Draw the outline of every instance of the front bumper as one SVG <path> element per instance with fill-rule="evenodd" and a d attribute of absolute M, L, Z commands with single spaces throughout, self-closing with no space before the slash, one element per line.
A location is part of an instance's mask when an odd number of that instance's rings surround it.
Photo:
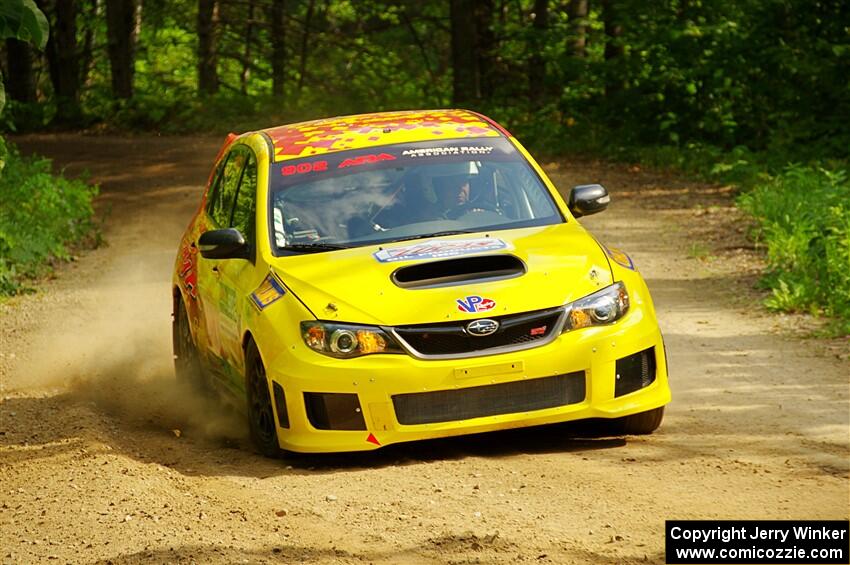
<path fill-rule="evenodd" d="M 670 401 L 664 345 L 654 317 L 645 318 L 643 309 L 635 308 L 616 324 L 567 332 L 544 346 L 517 352 L 454 360 L 424 360 L 405 355 L 373 355 L 352 359 L 334 359 L 315 353 L 301 344 L 293 345 L 267 368 L 278 419 L 278 436 L 281 448 L 297 452 L 333 452 L 369 450 L 393 443 L 445 437 L 591 418 L 618 418 L 663 406 Z M 503 385 L 500 390 L 509 395 L 516 394 L 518 411 L 504 412 L 505 397 L 501 398 L 499 413 L 447 421 L 410 424 L 400 423 L 392 397 L 440 391 L 432 400 L 452 403 L 451 391 L 468 392 L 470 388 Z M 542 404 L 522 402 L 522 386 L 509 384 L 529 381 L 534 389 L 555 385 L 556 379 L 543 384 L 542 379 L 559 375 L 583 379 L 583 388 L 569 383 L 571 399 L 556 406 L 536 408 Z M 617 361 L 647 350 L 653 355 L 654 381 L 632 392 L 624 393 L 622 387 L 617 388 Z M 332 429 L 318 429 L 315 399 L 320 395 L 310 393 L 329 394 L 324 417 L 332 410 L 345 411 L 342 415 L 331 415 L 319 427 Z M 327 425 L 332 420 L 343 423 Z M 462 394 L 457 399 L 470 399 Z"/>

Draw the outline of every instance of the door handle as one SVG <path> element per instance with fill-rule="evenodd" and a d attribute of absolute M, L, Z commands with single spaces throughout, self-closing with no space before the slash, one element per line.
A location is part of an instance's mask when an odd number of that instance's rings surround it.
<path fill-rule="evenodd" d="M 216 276 L 220 276 L 221 274 L 217 266 L 213 266 L 211 270 Z"/>

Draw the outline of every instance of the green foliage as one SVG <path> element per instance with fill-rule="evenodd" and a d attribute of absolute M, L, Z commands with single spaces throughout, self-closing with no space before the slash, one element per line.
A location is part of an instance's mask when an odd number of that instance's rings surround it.
<path fill-rule="evenodd" d="M 615 8 L 622 31 L 616 38 L 605 34 L 605 4 L 593 1 L 586 19 L 587 56 L 577 56 L 570 47 L 575 25 L 561 3 L 549 2 L 546 28 L 535 27 L 537 1 L 521 0 L 491 6 L 489 29 L 477 55 L 481 65 L 480 97 L 472 107 L 498 116 L 529 145 L 552 153 L 561 148 L 617 151 L 619 147 L 671 146 L 692 153 L 693 146 L 792 155 L 798 162 L 850 155 L 850 91 L 847 80 L 850 75 L 850 3 L 834 0 L 657 0 L 618 0 L 607 5 Z M 275 120 L 416 107 L 452 106 L 451 20 L 447 2 L 339 0 L 287 2 L 285 25 L 284 95 L 270 101 L 272 42 L 268 0 L 221 0 L 216 38 L 220 92 L 211 103 L 197 94 L 198 71 L 197 2 L 193 0 L 153 0 L 142 4 L 135 65 L 135 99 L 127 104 L 111 95 L 110 66 L 105 49 L 93 49 L 84 70 L 81 106 L 90 119 L 121 128 L 178 131 L 231 129 L 245 131 L 259 116 L 267 126 Z M 108 42 L 104 12 L 97 4 L 80 4 L 77 17 L 78 45 L 102 46 Z M 53 116 L 50 76 L 42 60 L 40 83 L 47 112 L 35 113 L 19 108 L 15 116 L 39 115 L 48 123 Z M 530 85 L 531 67 L 544 67 L 543 87 Z M 605 57 L 609 44 L 623 49 L 616 57 Z M 213 117 L 234 123 L 223 127 Z"/>
<path fill-rule="evenodd" d="M 0 39 L 12 38 L 31 43 L 42 50 L 47 42 L 49 30 L 47 19 L 35 4 L 33 0 L 1 0 L 0 5 Z M 2 78 L 0 73 L 0 111 L 2 111 L 6 103 L 5 89 Z"/>
<path fill-rule="evenodd" d="M 96 238 L 97 234 L 92 218 L 92 200 L 98 189 L 78 180 L 71 180 L 51 174 L 51 162 L 43 158 L 22 158 L 15 147 L 0 140 L 0 233 L 0 295 L 14 294 L 26 289 L 26 280 L 49 273 L 51 261 L 68 259 L 70 247 L 87 239 Z"/>
<path fill-rule="evenodd" d="M 787 311 L 804 311 L 836 317 L 840 320 L 836 329 L 839 333 L 850 334 L 850 181 L 846 170 L 831 171 L 821 168 L 794 165 L 789 167 L 782 173 L 756 186 L 739 197 L 739 205 L 758 220 L 757 238 L 763 241 L 767 250 L 769 272 L 764 282 L 773 291 L 767 302 L 769 308 Z"/>
<path fill-rule="evenodd" d="M 48 23 L 45 16 L 32 0 L 3 0 L 0 4 L 0 38 L 14 38 L 31 43 L 39 49 L 43 49 L 48 39 Z"/>
<path fill-rule="evenodd" d="M 254 1 L 253 17 L 248 18 L 245 2 L 220 2 L 218 52 L 219 93 L 211 96 L 198 95 L 196 0 L 154 1 L 143 3 L 135 61 L 134 97 L 128 101 L 117 99 L 111 92 L 110 66 L 105 49 L 95 49 L 79 99 L 89 125 L 129 130 L 154 130 L 172 133 L 238 131 L 279 124 L 287 121 L 369 111 L 450 105 L 451 77 L 448 71 L 448 31 L 432 23 L 446 16 L 447 8 L 438 4 L 422 6 L 342 0 L 316 4 L 308 30 L 303 28 L 308 2 L 287 4 L 285 91 L 282 97 L 271 96 L 271 33 L 267 20 L 269 2 Z M 85 8 L 78 16 L 78 44 L 105 45 L 108 41 L 105 17 Z M 20 130 L 26 123 L 17 116 L 40 114 L 43 126 L 50 124 L 56 112 L 46 65 L 40 75 L 44 95 L 38 113 L 18 103 L 12 116 Z"/>

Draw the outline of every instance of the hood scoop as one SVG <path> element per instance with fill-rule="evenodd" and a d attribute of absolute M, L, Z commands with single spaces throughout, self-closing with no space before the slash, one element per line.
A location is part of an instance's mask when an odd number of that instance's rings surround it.
<path fill-rule="evenodd" d="M 391 274 L 391 278 L 394 284 L 401 288 L 408 289 L 419 289 L 452 286 L 477 282 L 485 282 L 520 277 L 528 271 L 524 262 L 515 256 L 507 254 L 499 254 L 442 260 L 417 264 L 400 268 Z"/>

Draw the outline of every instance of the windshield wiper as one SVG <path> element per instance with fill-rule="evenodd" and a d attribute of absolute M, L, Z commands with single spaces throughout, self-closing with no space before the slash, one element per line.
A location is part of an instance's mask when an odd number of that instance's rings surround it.
<path fill-rule="evenodd" d="M 308 253 L 328 251 L 351 248 L 350 246 L 341 244 L 331 243 L 291 243 L 280 248 L 280 249 L 299 252 L 304 252 Z"/>
<path fill-rule="evenodd" d="M 436 232 L 404 237 L 392 240 L 392 242 L 404 241 L 443 236 L 476 233 L 468 230 L 445 230 Z"/>

